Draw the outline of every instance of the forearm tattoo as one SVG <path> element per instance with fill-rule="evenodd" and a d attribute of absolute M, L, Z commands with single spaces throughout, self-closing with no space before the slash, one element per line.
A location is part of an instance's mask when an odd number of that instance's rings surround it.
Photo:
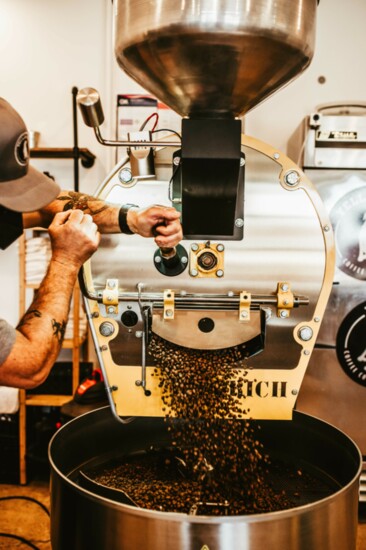
<path fill-rule="evenodd" d="M 53 331 L 54 334 L 57 338 L 59 342 L 62 342 L 64 338 L 66 327 L 66 323 L 67 322 L 63 321 L 60 323 L 58 322 L 54 319 L 52 319 L 52 323 Z"/>
<path fill-rule="evenodd" d="M 62 211 L 66 211 L 72 209 L 79 209 L 93 216 L 100 213 L 105 210 L 108 209 L 108 205 L 104 204 L 98 208 L 93 209 L 93 205 L 90 203 L 96 202 L 100 203 L 101 200 L 92 196 L 76 192 L 69 191 L 67 195 L 60 196 L 55 200 L 62 201 L 66 201 Z"/>
<path fill-rule="evenodd" d="M 40 311 L 36 309 L 31 309 L 26 312 L 20 321 L 17 326 L 17 330 L 18 329 L 25 325 L 29 324 L 30 320 L 36 317 L 36 318 L 40 318 L 42 315 Z"/>

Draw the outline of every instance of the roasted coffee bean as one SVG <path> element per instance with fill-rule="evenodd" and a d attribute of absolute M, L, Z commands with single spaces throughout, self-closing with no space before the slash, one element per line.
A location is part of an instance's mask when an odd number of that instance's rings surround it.
<path fill-rule="evenodd" d="M 214 515 L 226 514 L 233 515 L 269 512 L 289 508 L 294 504 L 284 491 L 273 489 L 270 469 L 274 467 L 260 440 L 260 424 L 245 417 L 247 413 L 244 407 L 243 389 L 248 368 L 245 362 L 245 349 L 239 348 L 212 351 L 194 350 L 176 346 L 153 334 L 149 346 L 149 353 L 155 363 L 154 374 L 161 389 L 167 430 L 171 439 L 171 450 L 149 451 L 142 458 L 126 457 L 119 466 L 94 473 L 92 477 L 99 483 L 123 490 L 139 507 L 163 511 L 189 513 L 194 509 L 197 514 Z M 301 478 L 301 471 L 296 468 L 290 470 L 296 484 Z M 300 492 L 297 486 L 291 492 L 298 502 Z"/>

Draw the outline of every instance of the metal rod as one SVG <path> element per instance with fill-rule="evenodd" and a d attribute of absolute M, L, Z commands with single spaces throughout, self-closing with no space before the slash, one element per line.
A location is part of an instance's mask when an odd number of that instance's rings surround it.
<path fill-rule="evenodd" d="M 80 154 L 78 146 L 78 137 L 77 114 L 77 104 L 76 97 L 78 92 L 78 88 L 74 86 L 72 89 L 72 97 L 73 119 L 73 147 L 74 169 L 74 189 L 77 193 L 79 190 L 79 162 Z"/>
<path fill-rule="evenodd" d="M 125 140 L 127 141 L 109 140 L 105 140 L 101 135 L 99 127 L 94 127 L 94 131 L 97 139 L 100 144 L 107 146 L 111 146 L 116 147 L 114 146 L 135 147 L 173 147 L 177 148 L 182 146 L 180 141 L 134 141 Z"/>

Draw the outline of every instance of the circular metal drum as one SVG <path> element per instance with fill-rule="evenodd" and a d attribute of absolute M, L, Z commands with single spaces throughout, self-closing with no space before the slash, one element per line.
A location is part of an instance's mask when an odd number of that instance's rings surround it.
<path fill-rule="evenodd" d="M 313 496 L 307 504 L 275 512 L 251 515 L 214 517 L 163 512 L 137 508 L 80 487 L 79 471 L 90 465 L 107 463 L 111 458 L 124 456 L 149 447 L 167 445 L 168 437 L 163 418 L 139 418 L 127 424 L 118 423 L 108 407 L 84 415 L 68 423 L 56 433 L 50 444 L 52 512 L 51 516 L 52 550 L 138 550 L 262 550 L 267 547 L 273 550 L 356 550 L 358 493 L 361 459 L 360 451 L 347 436 L 329 424 L 296 411 L 292 421 L 261 421 L 261 438 L 269 454 L 273 453 L 312 472 L 315 478 L 326 479 L 331 491 L 327 497 L 317 494 L 317 485 L 311 487 Z"/>

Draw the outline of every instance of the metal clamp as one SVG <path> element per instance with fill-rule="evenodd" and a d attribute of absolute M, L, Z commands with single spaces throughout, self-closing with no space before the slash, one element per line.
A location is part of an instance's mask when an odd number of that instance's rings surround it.
<path fill-rule="evenodd" d="M 290 288 L 290 282 L 279 282 L 277 286 L 277 316 L 281 318 L 288 318 L 290 315 L 290 311 L 294 306 L 294 296 Z"/>
<path fill-rule="evenodd" d="M 251 297 L 251 293 L 245 292 L 247 291 L 243 291 L 240 293 L 239 312 L 239 321 L 250 321 L 250 315 Z"/>
<path fill-rule="evenodd" d="M 164 293 L 164 314 L 163 316 L 164 320 L 173 320 L 175 315 L 174 292 L 170 290 L 165 290 Z"/>
<path fill-rule="evenodd" d="M 118 283 L 118 279 L 107 279 L 105 288 L 103 292 L 102 299 L 104 305 L 105 305 L 107 313 L 112 314 L 118 314 L 118 289 L 119 285 Z"/>

